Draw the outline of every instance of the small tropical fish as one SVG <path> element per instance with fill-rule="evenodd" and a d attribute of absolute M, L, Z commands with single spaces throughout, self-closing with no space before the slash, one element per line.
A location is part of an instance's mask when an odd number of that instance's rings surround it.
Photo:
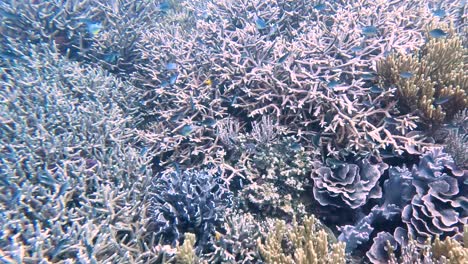
<path fill-rule="evenodd" d="M 444 9 L 440 9 L 440 8 L 438 9 L 433 11 L 433 15 L 437 16 L 438 17 L 443 17 L 447 14 L 446 13 Z"/>
<path fill-rule="evenodd" d="M 411 78 L 415 75 L 412 73 L 407 71 L 403 71 L 405 72 L 401 72 L 400 75 L 399 73 L 400 77 L 407 79 Z"/>
<path fill-rule="evenodd" d="M 108 63 L 113 64 L 115 64 L 117 61 L 119 57 L 119 53 L 115 52 L 112 52 L 105 54 L 103 59 Z"/>
<path fill-rule="evenodd" d="M 256 17 L 255 22 L 257 29 L 265 29 L 267 26 L 267 22 L 266 24 L 265 20 L 260 17 Z"/>
<path fill-rule="evenodd" d="M 216 120 L 210 117 L 209 117 L 205 119 L 201 122 L 202 125 L 211 127 L 215 125 L 216 124 Z"/>
<path fill-rule="evenodd" d="M 332 168 L 337 168 L 337 167 L 345 165 L 346 163 L 342 161 L 332 158 L 327 158 L 326 160 L 326 164 Z"/>
<path fill-rule="evenodd" d="M 288 52 L 286 53 L 278 59 L 278 63 L 280 63 L 280 64 L 284 62 L 285 60 L 286 62 L 286 59 L 290 56 L 290 52 Z"/>
<path fill-rule="evenodd" d="M 429 35 L 434 38 L 442 38 L 447 36 L 447 33 L 441 29 L 434 29 L 430 31 L 429 30 Z"/>
<path fill-rule="evenodd" d="M 301 148 L 301 144 L 297 142 L 292 142 L 290 146 L 293 151 L 299 151 Z"/>
<path fill-rule="evenodd" d="M 319 11 L 323 11 L 326 7 L 326 5 L 322 3 L 320 3 L 316 5 L 315 4 L 314 8 Z"/>
<path fill-rule="evenodd" d="M 451 96 L 446 96 L 438 98 L 434 101 L 435 106 L 436 105 L 441 105 L 447 103 L 451 98 Z"/>
<path fill-rule="evenodd" d="M 223 236 L 223 234 L 217 231 L 215 231 L 215 237 L 217 241 L 221 240 Z"/>
<path fill-rule="evenodd" d="M 366 74 L 362 74 L 361 77 L 363 80 L 375 80 L 376 76 L 374 74 L 370 73 L 364 73 Z"/>
<path fill-rule="evenodd" d="M 180 134 L 184 136 L 186 136 L 190 135 L 193 131 L 193 127 L 190 125 L 184 125 L 179 131 Z"/>
<path fill-rule="evenodd" d="M 203 84 L 208 86 L 212 86 L 213 82 L 211 78 L 206 79 L 203 83 Z"/>
<path fill-rule="evenodd" d="M 337 81 L 333 81 L 335 80 L 331 81 L 327 84 L 328 88 L 333 88 L 339 85 L 340 83 Z"/>
<path fill-rule="evenodd" d="M 367 107 L 372 107 L 373 106 L 371 102 L 369 101 L 363 101 L 362 104 Z"/>
<path fill-rule="evenodd" d="M 102 28 L 102 24 L 101 23 L 87 22 L 86 24 L 88 32 L 90 35 L 94 36 L 98 35 Z"/>
<path fill-rule="evenodd" d="M 389 117 L 385 117 L 387 118 L 384 118 L 384 122 L 388 124 L 394 125 L 398 125 L 399 124 L 397 120 L 393 118 Z"/>
<path fill-rule="evenodd" d="M 168 62 L 165 66 L 166 70 L 170 71 L 178 69 L 177 68 L 177 64 L 173 62 Z"/>
<path fill-rule="evenodd" d="M 370 89 L 370 92 L 374 94 L 379 94 L 383 92 L 384 91 L 383 89 L 376 86 L 372 86 Z"/>
<path fill-rule="evenodd" d="M 164 1 L 159 4 L 159 9 L 161 12 L 165 12 L 169 11 L 169 10 L 171 7 L 170 3 L 168 1 Z"/>
<path fill-rule="evenodd" d="M 386 159 L 387 158 L 391 158 L 396 157 L 396 154 L 392 151 L 382 150 L 384 151 L 380 151 L 380 155 L 381 157 Z"/>
<path fill-rule="evenodd" d="M 363 47 L 359 46 L 355 46 L 357 47 L 353 47 L 352 46 L 351 51 L 356 52 L 364 50 L 363 49 Z"/>
<path fill-rule="evenodd" d="M 374 26 L 366 26 L 362 28 L 362 33 L 367 36 L 370 36 L 377 35 L 378 31 L 378 29 Z"/>
<path fill-rule="evenodd" d="M 176 73 L 174 74 L 170 77 L 169 83 L 172 85 L 175 84 L 178 77 L 179 73 Z"/>

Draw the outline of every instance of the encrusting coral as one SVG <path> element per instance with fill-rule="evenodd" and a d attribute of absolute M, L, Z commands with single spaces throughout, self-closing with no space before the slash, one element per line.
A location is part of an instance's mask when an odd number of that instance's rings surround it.
<path fill-rule="evenodd" d="M 342 264 L 346 263 L 345 258 L 345 244 L 340 242 L 329 244 L 329 240 L 327 232 L 317 227 L 315 218 L 313 217 L 305 217 L 302 224 L 298 224 L 294 218 L 291 227 L 281 220 L 277 220 L 273 228 L 264 241 L 258 238 L 258 245 L 259 251 L 266 263 L 287 264 L 323 264 L 327 263 L 332 264 Z"/>
<path fill-rule="evenodd" d="M 445 37 L 432 37 L 430 33 L 427 34 L 429 39 L 419 52 L 415 54 L 393 54 L 378 62 L 377 67 L 377 71 L 386 87 L 396 86 L 400 109 L 402 113 L 409 113 L 416 112 L 428 126 L 438 126 L 442 123 L 451 120 L 456 113 L 468 107 L 468 83 L 467 66 L 465 62 L 468 55 L 468 49 L 462 45 L 462 40 L 452 29 L 447 32 Z M 431 29 L 434 30 L 443 30 L 441 29 Z"/>

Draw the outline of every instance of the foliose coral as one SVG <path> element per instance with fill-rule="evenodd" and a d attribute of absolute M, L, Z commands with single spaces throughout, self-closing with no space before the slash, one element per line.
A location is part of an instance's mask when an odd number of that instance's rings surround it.
<path fill-rule="evenodd" d="M 447 154 L 443 152 L 442 148 L 433 148 L 425 153 L 421 158 L 418 166 L 414 166 L 412 170 L 412 183 L 416 191 L 411 201 L 411 203 L 405 206 L 402 212 L 402 220 L 406 224 L 409 234 L 413 237 L 422 242 L 427 238 L 437 235 L 446 236 L 457 236 L 462 233 L 463 225 L 467 223 L 468 217 L 468 198 L 466 197 L 467 187 L 468 172 L 457 169 L 451 157 Z"/>
<path fill-rule="evenodd" d="M 148 209 L 148 213 L 151 217 L 151 222 L 149 228 L 155 235 L 156 241 L 160 240 L 165 244 L 170 244 L 175 245 L 182 240 L 184 232 L 190 232 L 196 235 L 198 253 L 209 247 L 208 244 L 215 234 L 216 228 L 222 227 L 227 210 L 231 204 L 231 193 L 217 172 L 189 170 L 182 172 L 161 173 L 155 176 L 152 181 L 147 198 L 149 204 Z"/>
<path fill-rule="evenodd" d="M 354 209 L 359 207 L 366 203 L 369 199 L 382 197 L 382 190 L 378 182 L 383 173 L 389 166 L 382 162 L 374 164 L 368 159 L 363 159 L 355 163 L 348 163 L 336 161 L 332 159 L 327 159 L 332 161 L 329 166 L 325 166 L 319 162 L 314 163 L 315 170 L 312 175 L 314 182 L 313 192 L 316 200 L 322 205 L 332 205 L 338 207 L 349 207 Z"/>
<path fill-rule="evenodd" d="M 335 243 L 329 244 L 329 240 L 327 232 L 318 228 L 314 217 L 305 217 L 302 224 L 298 224 L 294 218 L 291 226 L 286 225 L 285 221 L 277 220 L 271 228 L 270 232 L 264 241 L 258 238 L 258 243 L 259 251 L 266 263 L 276 263 L 285 264 L 300 263 L 304 264 L 333 263 L 346 263 L 345 256 L 344 243 Z"/>

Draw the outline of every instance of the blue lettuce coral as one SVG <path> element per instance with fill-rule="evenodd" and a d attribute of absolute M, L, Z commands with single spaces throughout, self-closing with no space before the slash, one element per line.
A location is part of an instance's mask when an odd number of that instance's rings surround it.
<path fill-rule="evenodd" d="M 183 234 L 187 232 L 195 233 L 197 240 L 197 246 L 198 250 L 202 250 L 208 243 L 215 231 L 216 227 L 220 227 L 223 224 L 226 210 L 232 202 L 232 195 L 220 177 L 219 173 L 211 173 L 207 171 L 188 170 L 183 172 L 162 173 L 156 176 L 153 180 L 150 188 L 149 199 L 149 214 L 152 220 L 150 229 L 155 232 L 156 239 L 161 241 L 166 244 L 176 245 L 183 238 Z"/>
<path fill-rule="evenodd" d="M 412 184 L 415 188 L 415 194 L 410 203 L 403 208 L 402 215 L 402 219 L 411 235 L 422 242 L 428 237 L 436 235 L 452 236 L 463 233 L 463 225 L 467 223 L 468 217 L 468 198 L 466 197 L 467 187 L 468 172 L 457 169 L 452 158 L 447 154 L 443 152 L 442 148 L 433 148 L 422 156 L 418 166 L 414 166 L 412 170 Z"/>
<path fill-rule="evenodd" d="M 316 162 L 314 165 L 315 169 L 312 177 L 314 181 L 313 192 L 315 199 L 322 205 L 332 205 L 338 207 L 347 207 L 355 209 L 365 204 L 371 198 L 382 198 L 382 189 L 377 183 L 383 173 L 389 166 L 382 162 L 373 165 L 368 159 L 364 159 L 355 163 L 341 163 L 330 166 L 325 166 Z"/>

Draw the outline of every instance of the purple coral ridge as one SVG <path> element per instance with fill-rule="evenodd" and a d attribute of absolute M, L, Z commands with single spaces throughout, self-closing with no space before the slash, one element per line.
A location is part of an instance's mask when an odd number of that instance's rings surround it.
<path fill-rule="evenodd" d="M 381 188 L 378 184 L 379 179 L 383 173 L 389 166 L 382 162 L 375 164 L 371 164 L 367 158 L 354 164 L 345 164 L 337 166 L 337 168 L 333 168 L 321 165 L 315 170 L 312 176 L 314 180 L 314 184 L 313 193 L 316 200 L 322 205 L 332 205 L 338 207 L 346 206 L 354 209 L 359 207 L 366 203 L 370 198 L 382 198 L 382 192 Z"/>
<path fill-rule="evenodd" d="M 406 225 L 410 234 L 422 243 L 427 237 L 436 235 L 449 236 L 454 236 L 462 234 L 463 230 L 463 225 L 467 224 L 468 216 L 468 207 L 467 188 L 468 172 L 457 169 L 451 157 L 447 154 L 443 152 L 442 148 L 433 148 L 422 156 L 418 166 L 414 166 L 412 170 L 413 179 L 412 183 L 416 189 L 416 192 L 410 203 L 404 207 L 402 214 L 402 220 Z"/>
<path fill-rule="evenodd" d="M 185 232 L 191 232 L 196 234 L 197 238 L 197 246 L 200 251 L 207 244 L 214 233 L 216 227 L 220 227 L 223 223 L 227 208 L 231 205 L 231 193 L 224 184 L 218 173 L 212 174 L 207 171 L 201 171 L 189 170 L 181 173 L 177 172 L 159 174 L 153 179 L 149 194 L 149 214 L 152 218 L 150 229 L 155 232 L 157 240 L 161 239 L 162 243 L 175 245 L 182 239 Z"/>

